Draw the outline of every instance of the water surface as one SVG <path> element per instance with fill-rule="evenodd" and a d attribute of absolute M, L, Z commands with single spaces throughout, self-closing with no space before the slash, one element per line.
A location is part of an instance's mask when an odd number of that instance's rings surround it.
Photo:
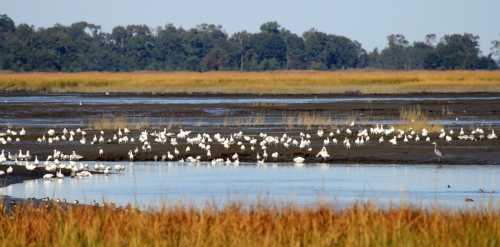
<path fill-rule="evenodd" d="M 410 203 L 419 206 L 436 206 L 455 208 L 484 207 L 491 201 L 497 207 L 500 197 L 498 193 L 480 193 L 479 189 L 490 191 L 500 191 L 500 186 L 497 181 L 500 176 L 500 166 L 446 166 L 440 167 L 428 165 L 309 165 L 305 167 L 296 167 L 292 165 L 270 165 L 263 167 L 253 165 L 241 165 L 237 167 L 213 167 L 203 164 L 198 166 L 180 165 L 176 163 L 161 163 L 138 162 L 127 165 L 127 170 L 120 175 L 95 176 L 91 178 L 55 180 L 51 181 L 35 180 L 9 186 L 0 190 L 2 193 L 16 197 L 51 197 L 88 203 L 106 201 L 122 205 L 131 204 L 141 207 L 152 207 L 179 202 L 201 206 L 208 202 L 222 205 L 227 202 L 238 201 L 250 204 L 260 200 L 278 203 L 292 202 L 301 205 L 309 205 L 320 201 L 332 203 L 341 207 L 360 201 L 371 201 L 381 206 L 387 206 L 391 204 Z M 475 202 L 465 202 L 465 198 L 471 198 Z"/>

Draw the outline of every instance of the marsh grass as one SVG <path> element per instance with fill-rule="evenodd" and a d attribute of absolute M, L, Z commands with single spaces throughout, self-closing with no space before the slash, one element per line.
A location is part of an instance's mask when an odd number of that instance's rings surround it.
<path fill-rule="evenodd" d="M 98 207 L 91 206 L 62 208 L 56 205 L 34 207 L 29 205 L 19 206 L 11 213 L 7 213 L 3 207 L 0 216 L 0 245 L 5 246 L 203 246 L 498 246 L 500 242 L 500 210 L 482 209 L 464 211 L 399 207 L 381 209 L 369 204 L 358 204 L 345 209 L 336 209 L 327 205 L 321 205 L 306 207 L 289 206 L 277 207 L 270 205 L 243 206 L 236 203 L 220 208 L 211 205 L 201 208 L 180 206 L 166 207 L 154 210 L 140 211 L 131 207 L 119 208 L 109 205 Z"/>
<path fill-rule="evenodd" d="M 132 121 L 122 116 L 102 116 L 92 120 L 87 124 L 88 128 L 95 130 L 108 130 L 112 129 L 112 130 L 128 128 L 131 129 L 141 129 L 149 127 L 149 123 L 146 117 L 139 120 L 135 119 Z"/>
<path fill-rule="evenodd" d="M 284 123 L 289 130 L 297 126 L 304 127 L 307 129 L 311 129 L 312 127 L 316 127 L 320 126 L 325 127 L 332 125 L 332 121 L 330 116 L 326 116 L 316 112 L 299 112 L 295 114 L 282 114 L 282 123 Z"/>
<path fill-rule="evenodd" d="M 432 124 L 428 117 L 426 113 L 422 111 L 420 105 L 416 105 L 414 106 L 408 106 L 400 108 L 400 119 L 403 123 L 401 125 L 397 126 L 397 128 L 406 130 L 411 129 L 415 130 L 420 131 L 424 128 L 431 132 L 438 132 L 443 126 Z"/>
<path fill-rule="evenodd" d="M 223 126 L 227 127 L 230 126 L 260 126 L 265 124 L 266 122 L 266 117 L 265 113 L 261 112 L 260 112 L 253 116 L 244 117 L 238 116 L 224 116 L 223 122 Z"/>
<path fill-rule="evenodd" d="M 98 72 L 76 73 L 0 73 L 0 91 L 19 91 L 64 93 L 69 92 L 92 93 L 117 92 L 145 93 L 226 94 L 253 94 L 257 95 L 276 94 L 341 94 L 355 92 L 361 94 L 391 94 L 437 92 L 453 93 L 468 92 L 500 92 L 500 71 L 375 71 L 353 70 L 349 71 L 327 72 L 302 71 L 252 72 L 209 72 L 205 73 L 187 72 L 143 72 L 121 73 Z"/>

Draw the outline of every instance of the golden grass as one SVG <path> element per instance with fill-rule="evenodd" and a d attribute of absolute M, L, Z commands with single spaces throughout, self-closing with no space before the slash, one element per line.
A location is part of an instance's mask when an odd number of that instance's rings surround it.
<path fill-rule="evenodd" d="M 122 73 L 99 72 L 77 73 L 0 73 L 0 91 L 12 91 L 21 90 L 39 92 L 53 92 L 57 93 L 72 92 L 92 93 L 103 92 L 174 93 L 239 94 L 333 94 L 340 93 L 385 94 L 417 93 L 428 92 L 458 93 L 463 92 L 500 92 L 500 71 L 375 71 L 354 70 L 350 71 L 326 72 L 302 71 L 254 72 L 208 72 L 204 73 L 190 72 L 144 72 Z"/>
<path fill-rule="evenodd" d="M 0 245 L 6 246 L 242 246 L 410 246 L 500 246 L 500 211 L 492 209 L 457 211 L 434 209 L 427 210 L 402 207 L 382 210 L 368 204 L 356 205 L 346 209 L 338 210 L 325 206 L 302 208 L 291 206 L 283 207 L 263 206 L 243 207 L 234 203 L 223 208 L 207 207 L 200 209 L 185 207 L 172 207 L 149 211 L 141 211 L 131 208 L 116 208 L 111 206 L 97 207 L 75 207 L 63 209 L 55 205 L 49 208 L 45 207 L 20 206 L 12 213 L 0 213 Z"/>
<path fill-rule="evenodd" d="M 400 119 L 403 123 L 396 128 L 407 130 L 411 129 L 419 131 L 425 128 L 430 132 L 437 132 L 444 127 L 440 125 L 432 124 L 427 115 L 421 109 L 419 105 L 414 106 L 404 107 L 400 108 Z"/>

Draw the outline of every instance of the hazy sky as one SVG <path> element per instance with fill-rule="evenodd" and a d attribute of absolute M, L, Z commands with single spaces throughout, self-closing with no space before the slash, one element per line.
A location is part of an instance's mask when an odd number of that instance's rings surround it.
<path fill-rule="evenodd" d="M 0 12 L 8 15 L 18 23 L 26 23 L 41 27 L 51 26 L 56 23 L 67 25 L 82 20 L 101 25 L 104 31 L 110 31 L 115 25 L 146 24 L 153 27 L 161 26 L 167 23 L 189 28 L 201 23 L 221 24 L 228 33 L 244 30 L 255 32 L 263 22 L 273 20 L 290 30 L 300 34 L 312 27 L 324 32 L 344 35 L 361 42 L 366 49 L 385 46 L 387 34 L 402 33 L 410 40 L 422 40 L 426 33 L 435 33 L 439 35 L 446 33 L 461 33 L 468 32 L 480 35 L 483 52 L 489 52 L 492 40 L 500 38 L 500 0 L 341 0 L 251 0 L 247 1 L 229 0 L 178 0 L 57 0 L 1 0 Z"/>

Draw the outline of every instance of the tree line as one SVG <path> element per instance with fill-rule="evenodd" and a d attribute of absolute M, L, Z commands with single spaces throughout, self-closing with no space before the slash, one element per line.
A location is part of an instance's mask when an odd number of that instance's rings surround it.
<path fill-rule="evenodd" d="M 495 61 L 495 54 L 500 54 L 500 41 L 494 42 L 491 54 L 482 55 L 479 46 L 479 37 L 472 34 L 452 34 L 439 38 L 432 34 L 426 35 L 425 40 L 411 43 L 400 33 L 388 36 L 388 44 L 384 49 L 367 52 L 360 43 L 343 36 L 329 34 L 313 29 L 304 32 L 301 36 L 293 33 L 274 22 L 268 22 L 261 25 L 259 33 L 251 33 L 244 31 L 229 35 L 218 25 L 203 24 L 190 29 L 186 29 L 169 24 L 155 29 L 142 25 L 116 26 L 110 33 L 102 31 L 100 26 L 86 22 L 79 22 L 66 26 L 58 24 L 47 28 L 39 28 L 26 24 L 16 25 L 14 21 L 6 15 L 0 15 L 0 69 L 6 70 L 23 71 L 124 71 L 151 70 L 174 71 L 180 70 L 199 71 L 234 70 L 247 71 L 284 70 L 292 69 L 333 70 L 361 68 L 398 69 L 404 70 L 419 69 L 497 69 L 499 61 Z"/>

